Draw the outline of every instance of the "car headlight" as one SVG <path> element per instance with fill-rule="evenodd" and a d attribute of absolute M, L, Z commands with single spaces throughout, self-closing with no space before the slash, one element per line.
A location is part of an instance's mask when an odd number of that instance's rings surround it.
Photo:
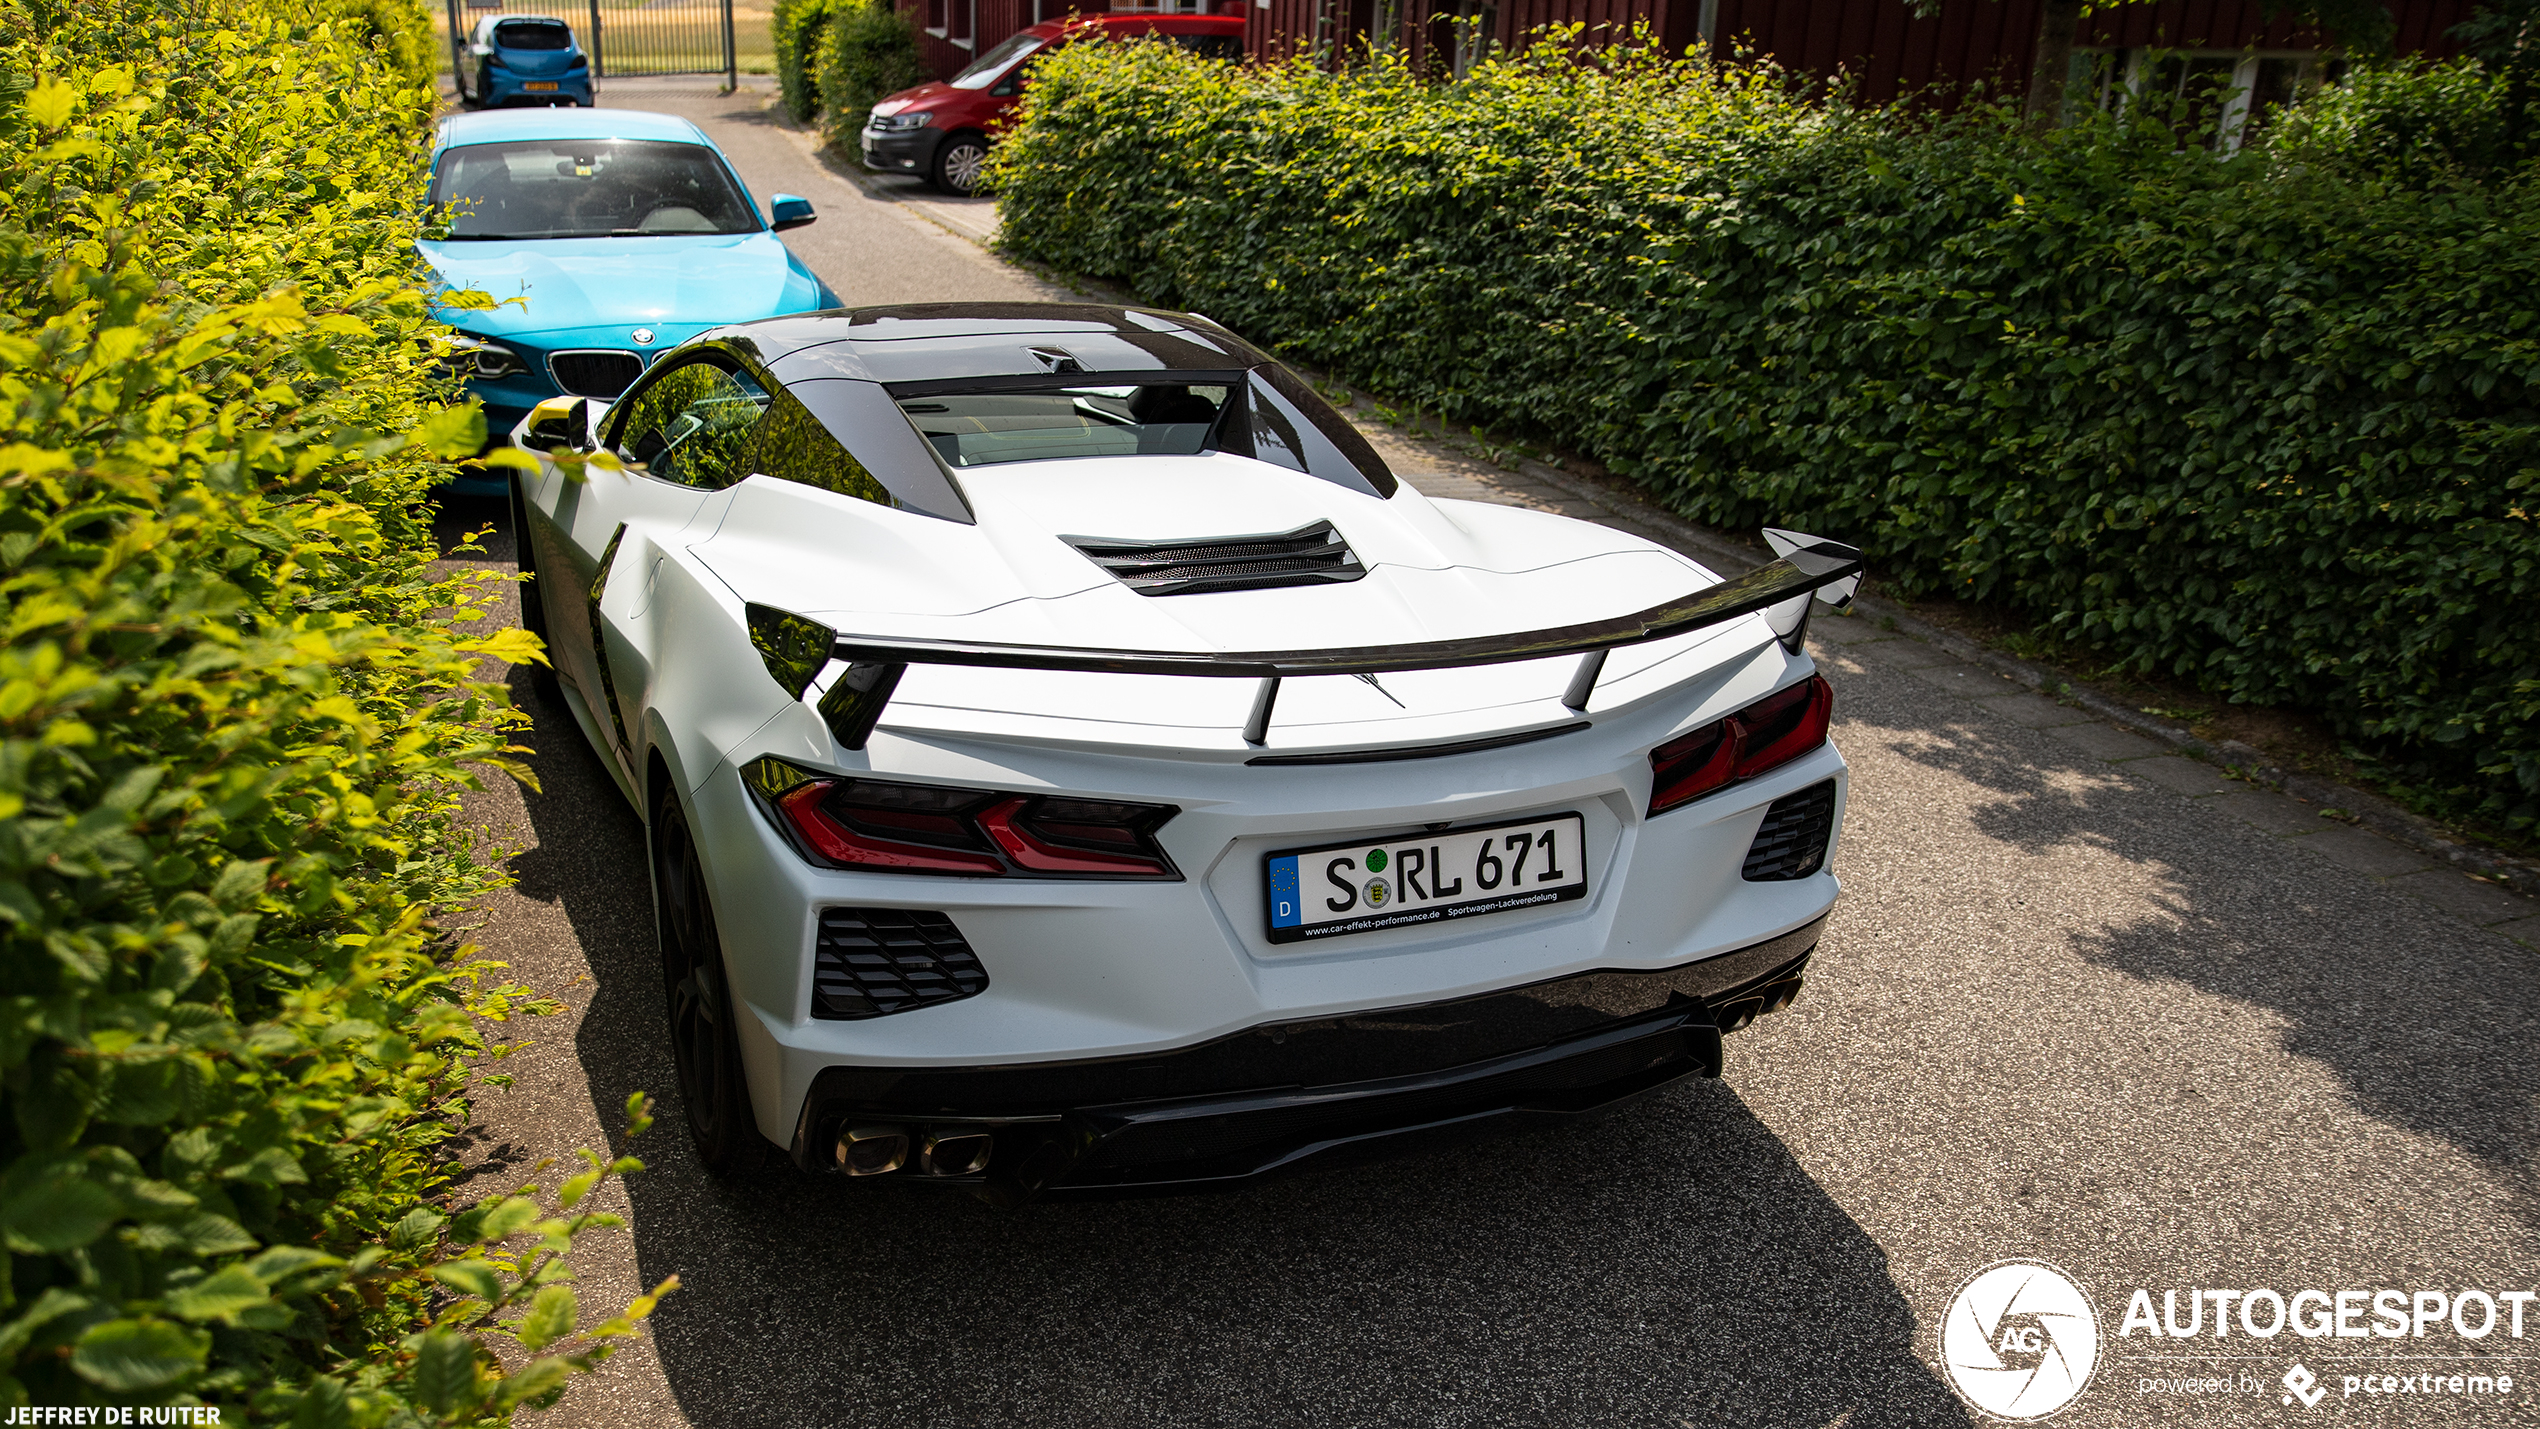
<path fill-rule="evenodd" d="M 465 378 L 489 380 L 528 373 L 529 368 L 516 352 L 502 345 L 462 333 L 446 334 L 441 347 L 441 363 L 453 375 Z"/>
<path fill-rule="evenodd" d="M 872 125 L 878 132 L 912 131 L 928 127 L 934 116 L 930 111 L 886 116 L 874 116 L 871 121 Z"/>

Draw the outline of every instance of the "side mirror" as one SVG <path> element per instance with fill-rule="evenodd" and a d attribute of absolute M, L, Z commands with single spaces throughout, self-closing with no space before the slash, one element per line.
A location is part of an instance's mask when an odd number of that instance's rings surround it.
<path fill-rule="evenodd" d="M 811 201 L 802 197 L 785 194 L 771 195 L 771 228 L 777 232 L 809 225 L 817 219 Z"/>
<path fill-rule="evenodd" d="M 568 397 L 556 397 L 543 400 L 530 412 L 522 444 L 536 451 L 551 452 L 568 448 L 578 451 L 584 449 L 584 434 L 588 429 L 588 399 Z"/>

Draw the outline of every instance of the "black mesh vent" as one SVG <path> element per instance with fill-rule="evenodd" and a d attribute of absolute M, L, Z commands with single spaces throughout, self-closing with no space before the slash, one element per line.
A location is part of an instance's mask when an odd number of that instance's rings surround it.
<path fill-rule="evenodd" d="M 1070 544 L 1135 591 L 1152 596 L 1243 590 L 1357 580 L 1366 570 L 1328 521 L 1282 535 L 1140 543 L 1083 537 L 1066 537 Z"/>
<path fill-rule="evenodd" d="M 937 911 L 834 907 L 822 910 L 815 954 L 813 1016 L 826 1019 L 859 1019 L 876 1017 L 973 996 L 985 989 L 989 980 L 982 965 L 949 918 Z"/>
<path fill-rule="evenodd" d="M 613 400 L 622 394 L 643 371 L 643 360 L 636 353 L 613 350 L 583 350 L 553 353 L 549 359 L 550 370 L 559 387 L 571 395 Z"/>
<path fill-rule="evenodd" d="M 1830 780 L 1777 800 L 1769 807 L 1740 872 L 1745 881 L 1788 881 L 1810 876 L 1821 868 L 1832 831 L 1836 797 L 1834 782 Z"/>

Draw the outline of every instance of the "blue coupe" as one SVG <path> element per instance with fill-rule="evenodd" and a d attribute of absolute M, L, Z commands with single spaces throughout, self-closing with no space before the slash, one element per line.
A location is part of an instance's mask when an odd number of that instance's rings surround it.
<path fill-rule="evenodd" d="M 614 401 L 658 354 L 711 327 L 844 305 L 774 234 L 814 221 L 808 199 L 773 194 L 768 221 L 720 151 L 693 125 L 678 117 L 627 110 L 546 109 L 460 115 L 443 121 L 432 158 L 433 235 L 418 245 L 441 293 L 490 294 L 492 308 L 444 301 L 435 314 L 455 330 L 453 351 L 497 441 L 540 401 L 563 394 Z M 453 484 L 462 493 L 499 494 L 508 489 L 498 477 L 470 477 Z"/>
<path fill-rule="evenodd" d="M 590 62 L 566 22 L 545 16 L 502 16 L 481 21 L 470 36 L 468 64 L 461 69 L 458 80 L 462 100 L 479 107 L 514 105 L 577 105 L 588 108 L 594 103 Z"/>

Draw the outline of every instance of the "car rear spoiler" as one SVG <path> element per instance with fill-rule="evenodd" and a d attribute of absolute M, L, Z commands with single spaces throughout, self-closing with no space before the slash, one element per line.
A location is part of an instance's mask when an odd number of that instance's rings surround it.
<path fill-rule="evenodd" d="M 1777 558 L 1756 570 L 1634 613 L 1562 627 L 1419 643 L 1335 649 L 1239 652 L 1188 652 L 871 636 L 838 632 L 807 618 L 753 602 L 745 608 L 752 639 L 775 680 L 798 700 L 834 659 L 850 665 L 821 698 L 818 708 L 843 748 L 863 749 L 908 664 L 1256 679 L 1261 683 L 1243 735 L 1248 744 L 1263 745 L 1282 679 L 1471 666 L 1579 654 L 1583 658 L 1562 700 L 1572 711 L 1584 710 L 1611 649 L 1678 636 L 1763 612 L 1780 643 L 1797 654 L 1815 600 L 1844 608 L 1856 594 L 1864 565 L 1858 549 L 1813 536 L 1766 527 L 1763 533 Z"/>

